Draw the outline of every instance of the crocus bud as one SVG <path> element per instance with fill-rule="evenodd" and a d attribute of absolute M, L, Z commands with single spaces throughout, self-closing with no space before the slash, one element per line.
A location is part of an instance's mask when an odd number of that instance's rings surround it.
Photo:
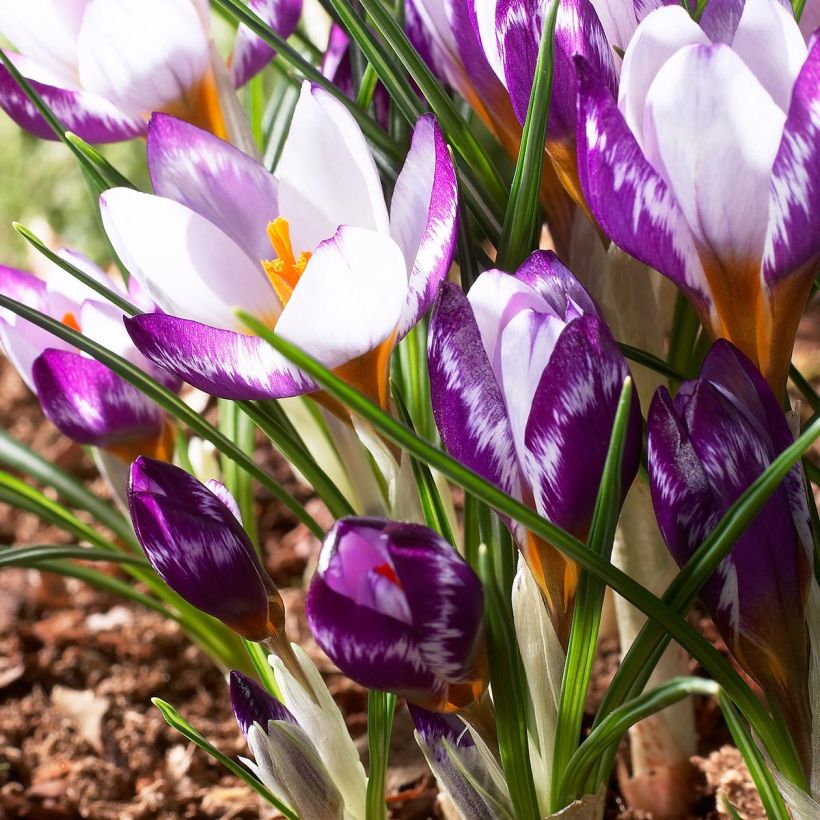
<path fill-rule="evenodd" d="M 214 492 L 181 469 L 166 463 L 140 457 L 132 464 L 128 493 L 130 511 L 135 532 L 151 564 L 172 589 L 194 606 L 221 621 L 247 640 L 260 641 L 281 636 L 284 631 L 284 607 L 281 597 L 232 509 Z M 220 493 L 229 498 L 227 490 L 219 485 Z"/>
<path fill-rule="evenodd" d="M 481 274 L 465 297 L 458 285 L 446 283 L 440 290 L 431 320 L 428 353 L 432 407 L 441 438 L 448 452 L 509 494 L 525 502 L 555 524 L 584 540 L 588 534 L 619 399 L 630 369 L 588 293 L 553 253 L 535 252 L 512 276 L 496 269 Z M 539 585 L 562 643 L 566 645 L 578 574 L 576 564 L 511 521 L 509 526 Z M 622 462 L 622 496 L 626 493 L 637 471 L 641 446 L 641 420 L 637 397 L 634 392 Z"/>
<path fill-rule="evenodd" d="M 445 540 L 426 526 L 377 519 L 352 517 L 339 520 L 327 534 L 321 550 L 318 569 L 311 584 L 306 604 L 307 620 L 318 643 L 346 675 L 367 688 L 394 692 L 423 707 L 449 713 L 472 704 L 487 687 L 487 674 L 483 627 L 483 601 L 480 581 L 471 568 Z"/>
<path fill-rule="evenodd" d="M 514 812 L 503 772 L 490 751 L 472 736 L 466 724 L 454 715 L 444 715 L 410 705 L 409 710 L 415 726 L 415 738 L 440 786 L 449 796 L 463 817 L 478 820 L 491 820 L 514 817 Z"/>
<path fill-rule="evenodd" d="M 234 713 L 256 761 L 242 760 L 278 798 L 293 808 L 300 817 L 322 820 L 340 820 L 344 815 L 344 801 L 313 743 L 286 707 L 250 679 L 235 670 L 230 674 L 230 692 Z"/>
<path fill-rule="evenodd" d="M 724 513 L 793 440 L 781 407 L 760 373 L 744 355 L 729 343 L 721 340 L 712 347 L 697 379 L 684 383 L 673 400 L 664 388 L 657 390 L 648 418 L 648 464 L 653 502 L 661 532 L 674 559 L 682 565 L 710 533 Z M 811 722 L 808 701 L 808 657 L 805 609 L 812 566 L 809 520 L 799 468 L 795 465 L 701 590 L 701 599 L 734 657 L 780 706 L 798 744 L 806 743 Z"/>

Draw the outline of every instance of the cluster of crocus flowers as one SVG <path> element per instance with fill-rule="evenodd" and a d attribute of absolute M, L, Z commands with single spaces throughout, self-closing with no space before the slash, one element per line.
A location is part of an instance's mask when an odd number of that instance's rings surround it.
<path fill-rule="evenodd" d="M 124 189 L 110 189 L 101 198 L 103 221 L 113 246 L 133 276 L 140 281 L 165 313 L 138 316 L 126 323 L 136 345 L 149 359 L 210 394 L 233 399 L 280 398 L 315 391 L 316 385 L 259 337 L 248 335 L 234 311 L 240 306 L 383 405 L 387 402 L 387 365 L 391 350 L 428 309 L 451 263 L 456 232 L 456 180 L 451 158 L 434 117 L 425 114 L 416 125 L 406 162 L 396 182 L 389 213 L 371 151 L 351 114 L 326 91 L 304 83 L 276 176 L 234 147 L 193 126 L 166 115 L 154 116 L 148 130 L 148 158 L 155 196 Z"/>
<path fill-rule="evenodd" d="M 0 345 L 25 382 L 37 395 L 45 415 L 62 433 L 80 444 L 97 446 L 128 463 L 140 454 L 169 459 L 173 451 L 173 430 L 163 411 L 141 392 L 105 366 L 47 331 L 4 309 L 0 313 Z M 179 388 L 179 380 L 145 359 L 134 346 L 124 328 L 122 311 L 54 264 L 46 280 L 17 269 L 0 266 L 0 293 L 54 318 L 128 360 L 171 389 Z M 111 278 L 84 256 L 62 249 L 60 256 L 105 286 L 126 296 Z M 129 284 L 127 296 L 137 307 L 150 310 L 154 307 L 133 279 Z"/>
<path fill-rule="evenodd" d="M 318 644 L 347 676 L 369 688 L 397 693 L 413 703 L 430 710 L 448 712 L 472 709 L 484 694 L 489 680 L 483 626 L 483 599 L 481 581 L 452 545 L 428 527 L 373 518 L 347 518 L 338 520 L 324 539 L 317 570 L 309 589 L 306 606 L 307 621 Z"/>
<path fill-rule="evenodd" d="M 686 293 L 710 336 L 728 338 L 756 364 L 776 392 L 783 391 L 798 321 L 806 301 L 820 253 L 820 191 L 817 107 L 820 102 L 820 41 L 815 37 L 807 45 L 789 10 L 775 0 L 747 0 L 743 4 L 709 3 L 698 26 L 680 6 L 657 9 L 644 19 L 626 49 L 616 101 L 610 84 L 591 62 L 578 58 L 578 169 L 585 199 L 598 224 L 617 245 L 670 278 Z"/>
<path fill-rule="evenodd" d="M 661 532 L 675 560 L 682 565 L 705 539 L 728 509 L 794 439 L 778 401 L 754 365 L 730 343 L 720 340 L 712 347 L 696 380 L 683 383 L 673 400 L 664 387 L 655 396 L 648 417 L 648 464 L 653 502 Z M 795 465 L 701 591 L 701 598 L 733 655 L 781 709 L 804 760 L 809 758 L 808 636 L 806 622 L 806 603 L 813 566 L 810 522 L 800 470 Z"/>
<path fill-rule="evenodd" d="M 166 111 L 201 125 L 216 134 L 227 135 L 220 88 L 226 82 L 230 87 L 243 85 L 273 58 L 273 50 L 245 26 L 239 27 L 228 69 L 220 63 L 210 39 L 210 12 L 208 0 L 26 0 L 22 2 L 4 2 L 0 8 L 0 31 L 18 50 L 8 56 L 65 127 L 91 143 L 106 143 L 144 135 L 148 118 L 153 111 Z M 20 126 L 42 138 L 55 138 L 53 131 L 5 68 L 0 68 L 0 105 Z M 284 38 L 295 29 L 301 10 L 301 0 L 250 0 L 249 7 Z"/>
<path fill-rule="evenodd" d="M 444 445 L 451 454 L 515 498 L 522 500 L 554 523 L 584 540 L 588 533 L 618 402 L 630 369 L 587 292 L 552 253 L 536 251 L 512 276 L 496 269 L 480 275 L 466 296 L 456 285 L 444 284 L 431 319 L 428 357 L 433 411 Z M 577 566 L 552 547 L 511 522 L 512 531 L 540 587 L 560 639 L 566 644 L 577 578 Z M 635 393 L 623 458 L 622 487 L 624 496 L 636 473 L 641 446 L 641 418 Z"/>

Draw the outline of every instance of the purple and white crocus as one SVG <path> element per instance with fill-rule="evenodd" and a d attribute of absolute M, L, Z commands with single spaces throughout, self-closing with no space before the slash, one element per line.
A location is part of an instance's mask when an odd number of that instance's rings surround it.
<path fill-rule="evenodd" d="M 434 711 L 451 712 L 472 706 L 485 693 L 488 672 L 483 627 L 483 598 L 480 580 L 458 552 L 434 531 L 424 526 L 372 518 L 341 518 L 326 535 L 306 602 L 307 621 L 317 642 L 344 674 L 367 688 L 397 693 L 411 702 Z"/>
<path fill-rule="evenodd" d="M 677 564 L 683 564 L 707 537 L 727 510 L 793 439 L 779 402 L 753 364 L 733 345 L 720 339 L 711 349 L 696 380 L 683 383 L 673 400 L 665 388 L 660 388 L 653 399 L 648 418 L 648 465 L 653 503 L 663 537 Z M 699 595 L 734 657 L 780 706 L 802 753 L 806 754 L 811 723 L 808 696 L 808 642 L 805 608 L 813 566 L 809 517 L 799 465 L 795 465 L 702 589 Z"/>
<path fill-rule="evenodd" d="M 658 9 L 645 18 L 627 47 L 616 100 L 608 78 L 591 61 L 578 59 L 579 122 L 577 136 L 579 173 L 585 199 L 597 222 L 617 245 L 670 278 L 685 292 L 712 338 L 728 338 L 758 366 L 775 392 L 783 391 L 797 326 L 820 256 L 820 38 L 814 37 L 807 45 L 789 10 L 775 0 L 711 0 L 698 26 L 680 6 Z"/>
<path fill-rule="evenodd" d="M 228 70 L 220 63 L 210 39 L 210 12 L 208 0 L 8 0 L 0 5 L 0 31 L 18 50 L 8 56 L 65 127 L 91 143 L 115 142 L 144 134 L 152 111 L 165 111 L 195 123 L 219 135 L 226 136 L 226 125 L 220 100 L 221 73 L 230 85 L 240 87 L 272 60 L 273 50 L 245 26 L 240 24 Z M 54 140 L 56 136 L 6 69 L 0 67 L 0 106 L 22 127 L 40 137 Z M 249 7 L 284 38 L 292 34 L 301 13 L 301 0 L 250 0 Z"/>
<path fill-rule="evenodd" d="M 206 392 L 230 399 L 282 398 L 314 391 L 316 385 L 259 337 L 247 335 L 234 310 L 240 306 L 384 405 L 387 400 L 387 369 L 390 352 L 429 307 L 451 263 L 456 233 L 456 179 L 451 159 L 436 120 L 430 114 L 420 117 L 388 211 L 375 163 L 360 128 L 345 107 L 324 90 L 304 84 L 276 176 L 236 148 L 191 125 L 163 114 L 154 116 L 148 131 L 148 158 L 155 196 L 120 188 L 107 191 L 101 198 L 103 224 L 119 257 L 165 312 L 136 317 L 125 323 L 136 345 L 149 359 Z"/>
<path fill-rule="evenodd" d="M 522 500 L 554 523 L 582 539 L 587 537 L 619 398 L 630 369 L 588 293 L 551 252 L 535 252 L 512 276 L 496 269 L 481 274 L 466 296 L 455 283 L 443 285 L 431 319 L 428 355 L 433 413 L 447 452 L 514 497 Z M 560 640 L 566 643 L 578 572 L 575 564 L 519 526 L 511 523 L 512 532 L 540 587 Z M 641 443 L 641 417 L 635 392 L 623 458 L 622 487 L 624 496 L 637 472 Z"/>
<path fill-rule="evenodd" d="M 37 395 L 45 415 L 64 435 L 81 444 L 99 447 L 128 463 L 141 454 L 169 460 L 173 453 L 173 429 L 162 410 L 141 392 L 105 366 L 61 339 L 5 309 L 0 309 L 0 346 L 25 382 Z M 13 268 L 0 266 L 0 293 L 56 319 L 125 358 L 171 389 L 179 388 L 179 380 L 150 362 L 135 348 L 122 323 L 123 312 L 55 264 L 50 268 L 47 280 Z M 105 273 L 83 255 L 61 249 L 60 256 L 105 286 L 126 296 Z M 127 296 L 135 306 L 144 309 L 155 308 L 133 280 L 129 285 Z"/>

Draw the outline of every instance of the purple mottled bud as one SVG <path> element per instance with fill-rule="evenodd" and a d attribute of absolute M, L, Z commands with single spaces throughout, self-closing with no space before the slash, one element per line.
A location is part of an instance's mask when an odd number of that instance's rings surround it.
<path fill-rule="evenodd" d="M 186 472 L 170 464 L 142 457 L 132 464 L 128 493 L 130 511 L 136 534 L 150 562 L 167 584 L 191 604 L 223 622 L 247 640 L 260 641 L 280 633 L 284 624 L 284 607 L 280 596 L 233 511 L 217 495 Z"/>
<path fill-rule="evenodd" d="M 664 388 L 659 389 L 651 405 L 648 422 L 648 463 L 653 503 L 663 537 L 675 560 L 682 565 L 709 535 L 725 512 L 794 439 L 775 395 L 749 359 L 727 341 L 717 341 L 709 352 L 697 379 L 684 383 L 673 400 Z M 811 723 L 808 705 L 808 649 L 805 610 L 812 565 L 809 521 L 800 470 L 795 465 L 701 590 L 701 598 L 734 657 L 780 705 L 797 738 L 804 737 Z"/>
<path fill-rule="evenodd" d="M 287 708 L 258 684 L 250 678 L 238 671 L 234 670 L 230 673 L 229 687 L 232 706 L 235 717 L 243 733 L 247 739 L 251 726 L 258 723 L 266 732 L 269 720 L 289 721 L 297 726 L 297 721 Z"/>
<path fill-rule="evenodd" d="M 473 702 L 486 689 L 487 678 L 483 625 L 483 599 L 480 581 L 471 568 L 445 540 L 426 526 L 377 519 L 352 517 L 339 520 L 327 534 L 307 600 L 307 620 L 318 643 L 345 674 L 365 687 L 398 693 L 410 701 L 437 711 L 454 711 Z"/>

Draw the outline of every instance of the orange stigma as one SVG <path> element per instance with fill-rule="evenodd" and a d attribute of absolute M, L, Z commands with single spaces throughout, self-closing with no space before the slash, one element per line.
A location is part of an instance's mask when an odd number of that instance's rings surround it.
<path fill-rule="evenodd" d="M 62 319 L 63 324 L 78 332 L 81 332 L 81 329 L 78 320 L 73 312 L 67 312 Z"/>
<path fill-rule="evenodd" d="M 288 220 L 278 216 L 273 222 L 269 222 L 267 230 L 270 241 L 276 254 L 276 258 L 269 260 L 262 260 L 262 265 L 283 305 L 287 303 L 311 256 L 311 252 L 303 251 L 296 258 L 292 247 Z"/>
<path fill-rule="evenodd" d="M 380 576 L 385 578 L 394 585 L 400 588 L 402 587 L 400 580 L 392 566 L 387 563 L 384 563 L 374 568 L 375 573 Z"/>

